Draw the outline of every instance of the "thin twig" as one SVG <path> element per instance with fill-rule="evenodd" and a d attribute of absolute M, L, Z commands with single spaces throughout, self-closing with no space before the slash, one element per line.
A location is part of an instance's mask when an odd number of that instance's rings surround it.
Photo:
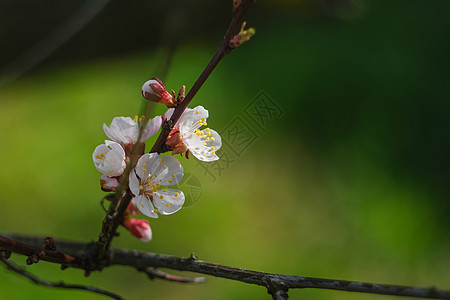
<path fill-rule="evenodd" d="M 184 258 L 160 254 L 141 252 L 135 250 L 119 249 L 113 249 L 114 256 L 110 262 L 109 266 L 116 265 L 128 266 L 140 270 L 150 267 L 185 271 L 214 276 L 266 287 L 271 295 L 279 297 L 284 295 L 283 291 L 287 293 L 287 289 L 302 288 L 313 288 L 354 292 L 359 292 L 373 294 L 379 294 L 434 299 L 450 299 L 450 290 L 443 290 L 433 287 L 418 287 L 370 283 L 354 281 L 338 280 L 269 273 L 260 272 L 225 266 L 198 260 L 194 257 Z M 61 242 L 55 241 L 56 247 L 62 251 L 69 253 L 77 254 L 86 249 L 86 244 L 71 242 Z M 16 240 L 22 243 L 29 244 L 31 248 L 37 245 L 44 239 L 40 238 L 21 236 L 12 236 L 7 236 Z M 77 266 L 73 266 L 84 269 L 83 265 Z M 0 243 L 0 248 L 3 247 Z"/>
<path fill-rule="evenodd" d="M 57 288 L 70 289 L 74 289 L 83 290 L 107 296 L 114 299 L 121 300 L 126 300 L 119 295 L 112 292 L 101 289 L 96 287 L 73 284 L 67 284 L 63 282 L 52 282 L 42 279 L 11 262 L 7 260 L 0 256 L 0 261 L 4 263 L 8 269 L 30 280 L 36 284 L 48 287 Z"/>
<path fill-rule="evenodd" d="M 150 152 L 156 152 L 161 153 L 164 149 L 165 142 L 170 132 L 194 97 L 213 71 L 224 56 L 233 50 L 229 47 L 229 43 L 237 29 L 244 14 L 254 2 L 254 0 L 243 0 L 241 5 L 233 11 L 233 16 L 225 35 L 220 45 L 215 54 L 197 80 L 189 91 L 182 103 L 176 107 L 170 121 L 169 126 L 164 126 L 158 138 Z"/>
<path fill-rule="evenodd" d="M 145 272 L 150 279 L 154 279 L 157 278 L 172 281 L 184 283 L 192 283 L 196 284 L 198 283 L 202 283 L 206 281 L 206 277 L 188 277 L 180 276 L 172 274 L 165 272 L 153 267 L 148 267 L 140 271 Z"/>

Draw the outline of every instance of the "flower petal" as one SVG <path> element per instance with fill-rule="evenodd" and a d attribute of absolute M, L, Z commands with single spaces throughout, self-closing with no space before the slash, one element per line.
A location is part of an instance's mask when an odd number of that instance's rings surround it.
<path fill-rule="evenodd" d="M 155 192 L 153 198 L 153 202 L 157 209 L 160 214 L 165 215 L 169 215 L 174 213 L 180 210 L 185 201 L 185 197 L 183 192 L 175 189 L 162 189 L 164 190 L 159 190 Z"/>
<path fill-rule="evenodd" d="M 160 164 L 159 159 L 159 155 L 156 153 L 147 153 L 140 157 L 137 164 L 135 169 L 137 176 L 141 179 L 141 183 L 145 183 L 148 181 L 149 175 L 153 176 L 156 172 L 156 170 Z"/>
<path fill-rule="evenodd" d="M 126 166 L 125 159 L 125 153 L 122 147 L 118 144 L 114 142 L 109 141 L 105 141 L 105 144 L 100 145 L 95 148 L 93 155 L 93 160 L 97 170 L 106 175 L 110 177 L 114 177 L 118 176 L 122 174 Z"/>
<path fill-rule="evenodd" d="M 219 134 L 215 131 L 211 129 L 204 129 L 201 134 L 192 133 L 186 136 L 183 136 L 183 141 L 185 145 L 189 148 L 189 150 L 197 159 L 208 162 L 217 160 L 220 158 L 216 155 L 216 151 L 219 150 L 222 145 L 221 138 Z"/>
<path fill-rule="evenodd" d="M 136 121 L 135 121 L 129 117 L 115 117 L 112 121 L 109 128 L 106 124 L 102 125 L 106 135 L 114 141 L 120 143 L 128 144 L 129 143 L 136 143 L 139 131 L 139 127 Z"/>
<path fill-rule="evenodd" d="M 163 116 L 164 121 L 171 118 L 173 114 L 174 110 L 174 108 L 169 108 Z"/>
<path fill-rule="evenodd" d="M 139 195 L 141 190 L 139 181 L 134 170 L 130 172 L 129 179 L 129 188 L 133 195 L 137 196 Z"/>
<path fill-rule="evenodd" d="M 150 200 L 144 195 L 140 195 L 135 198 L 136 204 L 136 205 L 141 212 L 145 215 L 149 217 L 156 218 L 158 218 L 158 215 L 155 213 L 154 208 Z"/>
<path fill-rule="evenodd" d="M 144 130 L 143 135 L 141 140 L 144 142 L 158 132 L 158 131 L 161 127 L 162 123 L 162 119 L 161 116 L 157 116 L 149 121 L 146 126 Z"/>
<path fill-rule="evenodd" d="M 208 111 L 201 106 L 198 106 L 193 109 L 186 109 L 179 121 L 179 130 L 182 136 L 186 135 L 193 132 L 197 129 L 204 125 L 209 115 Z"/>
<path fill-rule="evenodd" d="M 182 166 L 178 159 L 172 156 L 164 156 L 159 159 L 159 164 L 157 168 L 153 171 L 152 175 L 152 179 L 156 184 L 165 185 L 174 185 L 181 181 L 183 177 L 184 171 Z"/>

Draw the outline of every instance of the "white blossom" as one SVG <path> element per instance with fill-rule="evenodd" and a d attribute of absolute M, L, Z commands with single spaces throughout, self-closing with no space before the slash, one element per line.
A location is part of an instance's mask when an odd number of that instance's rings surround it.
<path fill-rule="evenodd" d="M 209 128 L 199 129 L 203 126 L 207 126 L 208 111 L 201 106 L 198 106 L 193 109 L 186 109 L 174 128 L 175 131 L 179 131 L 182 141 L 193 155 L 200 160 L 209 162 L 217 160 L 220 158 L 216 155 L 216 151 L 219 150 L 222 144 L 220 135 L 215 131 Z M 164 116 L 167 119 L 172 116 L 174 109 L 169 109 Z"/>
<path fill-rule="evenodd" d="M 126 166 L 125 159 L 125 152 L 121 145 L 115 142 L 110 141 L 106 140 L 104 144 L 97 146 L 93 154 L 93 159 L 96 169 L 105 175 L 112 177 L 120 176 L 123 172 Z"/>
<path fill-rule="evenodd" d="M 134 120 L 129 117 L 115 117 L 112 121 L 109 127 L 106 124 L 102 125 L 106 135 L 112 140 L 118 143 L 127 144 L 136 144 L 139 134 L 139 124 L 136 116 Z M 162 122 L 161 116 L 158 116 L 148 121 L 143 133 L 141 141 L 143 142 L 151 137 L 160 129 Z"/>
<path fill-rule="evenodd" d="M 161 186 L 174 185 L 178 183 L 183 178 L 183 168 L 180 163 L 175 157 L 169 156 L 159 157 L 158 153 L 147 153 L 140 157 L 136 166 L 135 170 L 130 173 L 129 182 L 129 187 L 131 191 L 135 196 L 136 207 L 145 215 L 154 218 L 158 217 L 157 212 L 163 215 L 173 214 L 181 208 L 184 203 L 185 199 L 183 192 L 175 189 L 161 188 Z"/>

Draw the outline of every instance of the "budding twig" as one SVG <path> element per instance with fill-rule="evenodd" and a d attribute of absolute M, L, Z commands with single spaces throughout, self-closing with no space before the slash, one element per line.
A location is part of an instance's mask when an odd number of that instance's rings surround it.
<path fill-rule="evenodd" d="M 154 279 L 157 278 L 172 281 L 184 283 L 192 283 L 196 284 L 198 283 L 202 283 L 206 281 L 206 277 L 188 277 L 180 276 L 164 272 L 156 268 L 152 267 L 148 267 L 146 268 L 139 271 L 141 271 L 145 272 L 150 279 Z"/>
<path fill-rule="evenodd" d="M 187 94 L 183 102 L 176 107 L 171 118 L 172 124 L 176 124 L 180 117 L 204 83 L 225 55 L 230 53 L 232 49 L 229 45 L 230 42 L 239 25 L 242 18 L 245 13 L 254 2 L 254 0 L 242 0 L 233 11 L 233 16 L 230 24 L 226 32 L 225 36 L 215 54 L 211 60 Z M 158 138 L 150 152 L 156 152 L 160 153 L 163 152 L 165 142 L 172 128 L 169 130 L 162 130 Z"/>

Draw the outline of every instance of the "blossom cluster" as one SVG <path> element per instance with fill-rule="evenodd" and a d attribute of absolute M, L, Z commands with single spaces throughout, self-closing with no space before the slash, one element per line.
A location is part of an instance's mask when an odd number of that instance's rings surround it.
<path fill-rule="evenodd" d="M 145 153 L 145 142 L 159 131 L 165 121 L 171 118 L 175 107 L 179 104 L 174 99 L 165 89 L 164 85 L 159 79 L 153 78 L 143 85 L 142 94 L 148 100 L 165 104 L 169 108 L 164 115 L 147 120 L 144 116 L 140 118 L 120 117 L 115 117 L 109 126 L 103 124 L 103 129 L 109 140 L 95 148 L 92 156 L 95 166 L 102 174 L 100 181 L 102 190 L 107 192 L 116 191 L 121 184 L 128 184 L 123 190 L 131 194 L 133 198 L 126 212 L 122 225 L 134 235 L 145 242 L 151 240 L 152 232 L 148 221 L 129 217 L 141 213 L 152 218 L 158 218 L 158 214 L 165 215 L 170 215 L 181 209 L 185 201 L 185 196 L 182 191 L 167 187 L 178 184 L 183 178 L 184 170 L 179 160 L 171 155 L 162 156 L 157 153 Z M 185 157 L 189 159 L 189 152 L 201 161 L 210 162 L 220 159 L 215 152 L 221 147 L 221 137 L 217 132 L 209 128 L 202 128 L 207 125 L 208 111 L 200 105 L 192 109 L 186 108 L 166 139 L 165 148 L 173 155 L 185 153 Z M 137 145 L 138 159 L 136 165 L 129 173 L 128 178 L 123 178 L 133 150 Z"/>

